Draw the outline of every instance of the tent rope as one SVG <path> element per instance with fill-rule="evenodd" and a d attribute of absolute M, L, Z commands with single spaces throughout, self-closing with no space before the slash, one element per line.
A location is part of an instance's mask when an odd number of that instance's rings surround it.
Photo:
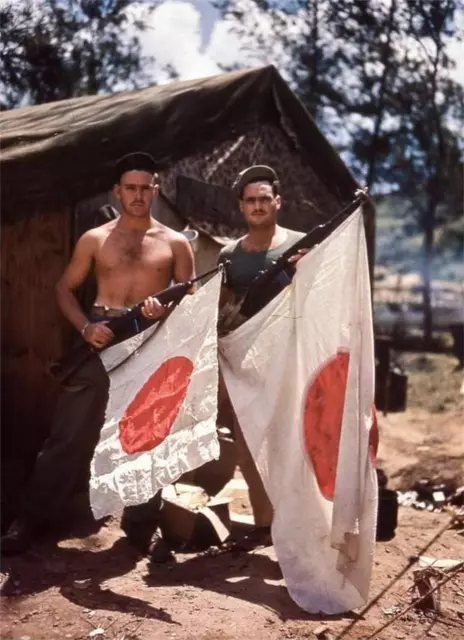
<path fill-rule="evenodd" d="M 335 640 L 342 640 L 346 635 L 365 615 L 391 588 L 412 566 L 418 562 L 420 556 L 424 554 L 443 534 L 446 530 L 450 528 L 458 518 L 457 514 L 453 514 L 451 518 L 435 535 L 416 555 L 410 557 L 407 564 L 390 582 L 379 594 L 372 599 L 360 613 L 359 616 L 348 625 L 336 636 Z"/>

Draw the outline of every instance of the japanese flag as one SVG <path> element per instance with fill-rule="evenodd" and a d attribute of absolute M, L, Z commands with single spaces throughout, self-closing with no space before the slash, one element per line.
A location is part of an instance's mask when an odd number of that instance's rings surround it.
<path fill-rule="evenodd" d="M 119 512 L 123 506 L 140 504 L 147 501 L 160 489 L 177 480 L 183 474 L 219 457 L 219 446 L 216 430 L 218 373 L 217 350 L 217 309 L 222 276 L 218 274 L 193 295 L 187 295 L 161 326 L 154 326 L 130 339 L 102 352 L 101 357 L 110 378 L 110 389 L 105 421 L 91 466 L 90 499 L 92 509 L 96 518 Z"/>
<path fill-rule="evenodd" d="M 274 509 L 272 536 L 275 549 L 290 595 L 301 607 L 310 612 L 339 613 L 364 605 L 368 596 L 375 541 L 377 494 L 372 442 L 375 430 L 373 425 L 374 377 L 373 333 L 368 266 L 362 214 L 359 209 L 326 239 L 300 260 L 293 282 L 263 309 L 239 328 L 220 340 L 220 363 L 229 395 L 250 450 L 256 462 Z"/>

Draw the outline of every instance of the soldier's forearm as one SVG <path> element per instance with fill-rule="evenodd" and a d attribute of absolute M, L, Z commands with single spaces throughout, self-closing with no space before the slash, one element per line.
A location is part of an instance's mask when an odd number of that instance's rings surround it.
<path fill-rule="evenodd" d="M 84 328 L 88 323 L 88 319 L 81 308 L 77 299 L 73 292 L 63 286 L 57 285 L 56 292 L 56 298 L 60 310 L 64 316 L 76 329 L 80 334 Z"/>

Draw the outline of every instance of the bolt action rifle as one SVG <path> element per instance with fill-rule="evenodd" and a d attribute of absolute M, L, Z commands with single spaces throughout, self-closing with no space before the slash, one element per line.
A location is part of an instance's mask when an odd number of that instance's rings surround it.
<path fill-rule="evenodd" d="M 288 249 L 274 262 L 267 268 L 259 272 L 254 279 L 242 299 L 233 303 L 226 303 L 220 314 L 220 334 L 223 335 L 241 324 L 254 315 L 273 299 L 282 289 L 290 283 L 296 270 L 288 260 L 302 249 L 311 249 L 329 236 L 342 221 L 350 216 L 367 198 L 367 188 L 356 190 L 354 200 L 344 207 L 326 222 L 316 226 Z M 227 281 L 227 268 L 226 270 L 226 283 Z"/>
<path fill-rule="evenodd" d="M 49 372 L 56 381 L 62 383 L 94 354 L 105 349 L 97 349 L 86 342 L 79 344 L 57 361 L 51 364 L 49 368 Z M 219 266 L 186 282 L 176 284 L 153 295 L 164 306 L 178 304 L 196 282 L 218 272 L 224 267 L 220 264 Z M 140 317 L 144 300 L 133 307 L 126 313 L 120 316 L 111 317 L 105 325 L 114 333 L 116 339 L 126 329 L 130 326 L 130 322 Z M 153 321 L 153 323 L 158 322 L 161 318 Z M 113 342 L 106 346 L 112 346 Z"/>

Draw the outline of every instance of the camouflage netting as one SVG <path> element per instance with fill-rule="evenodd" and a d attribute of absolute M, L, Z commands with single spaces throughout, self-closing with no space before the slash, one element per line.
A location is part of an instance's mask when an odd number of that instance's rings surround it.
<path fill-rule="evenodd" d="M 236 198 L 230 188 L 238 172 L 252 164 L 269 164 L 277 171 L 281 185 L 281 192 L 283 203 L 281 221 L 283 225 L 299 230 L 306 231 L 335 214 L 342 205 L 354 197 L 354 193 L 349 199 L 339 192 L 335 183 L 332 188 L 322 182 L 307 160 L 296 147 L 285 131 L 273 125 L 261 125 L 235 140 L 222 143 L 212 153 L 195 155 L 181 160 L 171 169 L 161 174 L 162 189 L 176 204 L 181 214 L 192 221 L 201 229 L 214 237 L 223 238 L 233 238 L 243 234 L 244 225 L 238 210 Z M 185 180 L 184 175 L 202 181 Z M 215 189 L 214 184 L 225 188 Z"/>

